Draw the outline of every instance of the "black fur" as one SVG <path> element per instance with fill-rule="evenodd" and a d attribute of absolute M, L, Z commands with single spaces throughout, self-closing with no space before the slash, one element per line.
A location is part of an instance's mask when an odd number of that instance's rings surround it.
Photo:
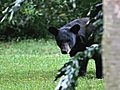
<path fill-rule="evenodd" d="M 58 29 L 54 27 L 51 27 L 48 29 L 50 33 L 52 33 L 55 37 L 57 44 L 61 50 L 62 54 L 67 54 L 69 53 L 71 57 L 75 55 L 76 53 L 80 51 L 84 51 L 86 48 L 87 47 L 88 47 L 95 43 L 94 40 L 94 35 L 90 37 L 90 35 L 94 32 L 95 28 L 92 24 L 89 24 L 86 28 L 86 23 L 88 22 L 89 18 L 81 18 L 83 19 L 78 19 L 74 20 L 69 23 Z M 93 57 L 94 61 L 95 59 L 96 69 L 96 77 L 98 78 L 102 78 L 102 59 L 101 54 L 97 53 L 95 53 L 95 55 Z M 80 75 L 85 75 L 87 67 L 88 61 L 87 57 L 86 60 L 83 61 L 82 67 L 80 71 Z"/>

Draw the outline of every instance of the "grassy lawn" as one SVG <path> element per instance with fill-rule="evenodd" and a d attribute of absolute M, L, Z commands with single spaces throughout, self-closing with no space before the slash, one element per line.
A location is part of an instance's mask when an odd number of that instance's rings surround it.
<path fill-rule="evenodd" d="M 69 56 L 67 55 L 62 55 L 60 52 L 60 51 L 54 41 L 50 40 L 49 41 L 41 40 L 37 41 L 31 40 L 24 40 L 26 41 L 16 42 L 8 42 L 6 43 L 0 42 L 0 90 L 54 90 L 54 89 L 56 86 L 58 81 L 55 83 L 52 82 L 56 74 L 58 69 L 69 59 Z M 95 75 L 94 62 L 92 59 L 89 63 L 88 70 L 86 77 L 81 77 L 80 79 L 79 77 L 77 90 L 104 90 L 104 84 L 103 80 L 99 80 L 95 78 Z"/>

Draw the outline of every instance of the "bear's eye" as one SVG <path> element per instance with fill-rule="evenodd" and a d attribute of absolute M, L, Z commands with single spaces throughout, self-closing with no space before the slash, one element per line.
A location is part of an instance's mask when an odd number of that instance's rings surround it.
<path fill-rule="evenodd" d="M 65 41 L 63 40 L 59 40 L 60 43 L 63 43 Z"/>
<path fill-rule="evenodd" d="M 72 42 L 71 40 L 67 40 L 67 44 L 68 42 L 70 46 Z"/>
<path fill-rule="evenodd" d="M 70 40 L 67 40 L 67 42 L 70 42 Z"/>

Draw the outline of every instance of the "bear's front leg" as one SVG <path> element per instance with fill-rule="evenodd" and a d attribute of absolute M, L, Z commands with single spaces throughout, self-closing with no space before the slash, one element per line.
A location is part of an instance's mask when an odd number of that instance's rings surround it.
<path fill-rule="evenodd" d="M 80 61 L 80 67 L 81 65 L 79 72 L 79 76 L 85 76 L 86 74 L 88 62 L 89 59 L 88 58 L 84 58 L 84 60 L 82 61 Z"/>

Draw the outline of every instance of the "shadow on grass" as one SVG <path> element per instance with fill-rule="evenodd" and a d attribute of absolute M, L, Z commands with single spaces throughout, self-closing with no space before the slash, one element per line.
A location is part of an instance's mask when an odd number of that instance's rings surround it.
<path fill-rule="evenodd" d="M 86 77 L 89 79 L 93 79 L 96 78 L 95 74 L 96 76 L 95 71 L 89 71 L 86 73 Z"/>

